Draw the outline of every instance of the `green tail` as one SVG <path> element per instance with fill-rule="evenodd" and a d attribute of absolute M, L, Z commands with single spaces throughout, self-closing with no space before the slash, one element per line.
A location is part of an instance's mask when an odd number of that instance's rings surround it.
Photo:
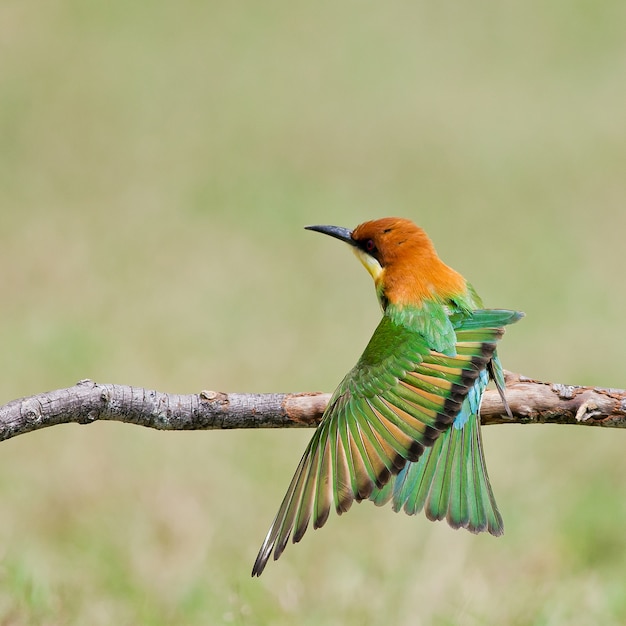
<path fill-rule="evenodd" d="M 472 392 L 464 402 L 459 416 L 465 415 L 447 430 L 435 441 L 433 446 L 426 449 L 418 461 L 407 463 L 401 472 L 381 489 L 375 489 L 370 498 L 376 505 L 381 505 L 392 499 L 395 512 L 403 509 L 409 515 L 417 514 L 423 510 L 429 520 L 446 520 L 453 528 L 464 528 L 474 533 L 486 531 L 496 536 L 503 534 L 503 523 L 490 484 L 484 458 L 478 411 L 474 410 L 476 397 L 481 394 L 486 376 L 482 376 L 477 382 Z"/>

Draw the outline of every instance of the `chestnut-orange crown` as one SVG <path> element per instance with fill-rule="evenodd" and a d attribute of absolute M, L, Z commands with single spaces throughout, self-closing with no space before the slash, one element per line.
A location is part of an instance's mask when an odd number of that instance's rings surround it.
<path fill-rule="evenodd" d="M 444 300 L 466 291 L 466 282 L 462 276 L 440 260 L 432 243 L 425 231 L 406 218 L 389 217 L 362 223 L 353 230 L 352 239 L 365 251 L 377 260 L 382 269 L 376 281 L 378 288 L 383 290 L 386 299 L 390 302 L 398 304 L 415 304 L 434 297 Z"/>
<path fill-rule="evenodd" d="M 372 241 L 374 247 L 372 251 L 382 266 L 387 267 L 398 262 L 402 262 L 409 257 L 419 257 L 425 261 L 437 256 L 433 245 L 425 231 L 406 218 L 389 217 L 362 223 L 353 230 L 352 239 L 359 242 Z"/>

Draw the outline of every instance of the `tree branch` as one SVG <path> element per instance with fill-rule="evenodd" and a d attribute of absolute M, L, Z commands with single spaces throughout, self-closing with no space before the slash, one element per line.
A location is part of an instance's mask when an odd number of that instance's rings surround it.
<path fill-rule="evenodd" d="M 89 424 L 99 420 L 111 420 L 163 430 L 193 430 L 261 428 L 311 427 L 317 426 L 331 394 L 316 392 L 304 393 L 244 394 L 207 391 L 186 395 L 171 394 L 129 386 L 96 383 L 90 380 L 84 380 L 71 387 L 12 401 L 0 408 L 0 441 L 57 424 L 73 423 Z M 481 409 L 482 424 L 530 423 L 580 424 L 621 428 L 626 428 L 626 390 L 566 385 L 538 381 L 520 375 L 506 372 L 506 394 L 514 419 L 507 418 L 497 390 L 486 390 Z"/>

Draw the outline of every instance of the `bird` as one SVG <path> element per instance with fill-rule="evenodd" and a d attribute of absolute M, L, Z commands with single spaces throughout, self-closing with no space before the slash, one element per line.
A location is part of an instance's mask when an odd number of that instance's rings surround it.
<path fill-rule="evenodd" d="M 348 511 L 353 503 L 369 500 L 380 506 L 391 501 L 393 509 L 413 515 L 423 510 L 428 520 L 446 520 L 451 527 L 500 536 L 503 532 L 503 522 L 491 487 L 484 458 L 479 415 L 481 399 L 489 380 L 493 380 L 509 417 L 513 417 L 505 396 L 504 374 L 496 349 L 506 326 L 519 320 L 525 314 L 509 309 L 485 309 L 479 296 L 463 276 L 442 261 L 425 231 L 406 218 L 388 217 L 362 223 L 353 229 L 327 225 L 306 226 L 308 230 L 325 234 L 348 244 L 372 277 L 383 316 L 359 360 L 335 390 L 304 453 L 252 568 L 252 577 L 261 575 L 272 553 L 275 561 L 281 556 L 289 540 L 299 543 L 310 524 L 316 529 L 325 525 L 333 508 L 340 515 Z"/>

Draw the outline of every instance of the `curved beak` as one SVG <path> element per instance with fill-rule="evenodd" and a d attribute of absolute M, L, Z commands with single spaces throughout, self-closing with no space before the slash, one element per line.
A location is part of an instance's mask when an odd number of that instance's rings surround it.
<path fill-rule="evenodd" d="M 311 226 L 306 226 L 305 229 L 322 233 L 338 239 L 350 245 L 355 246 L 358 244 L 351 238 L 352 231 L 346 228 L 329 225 L 313 225 Z"/>

